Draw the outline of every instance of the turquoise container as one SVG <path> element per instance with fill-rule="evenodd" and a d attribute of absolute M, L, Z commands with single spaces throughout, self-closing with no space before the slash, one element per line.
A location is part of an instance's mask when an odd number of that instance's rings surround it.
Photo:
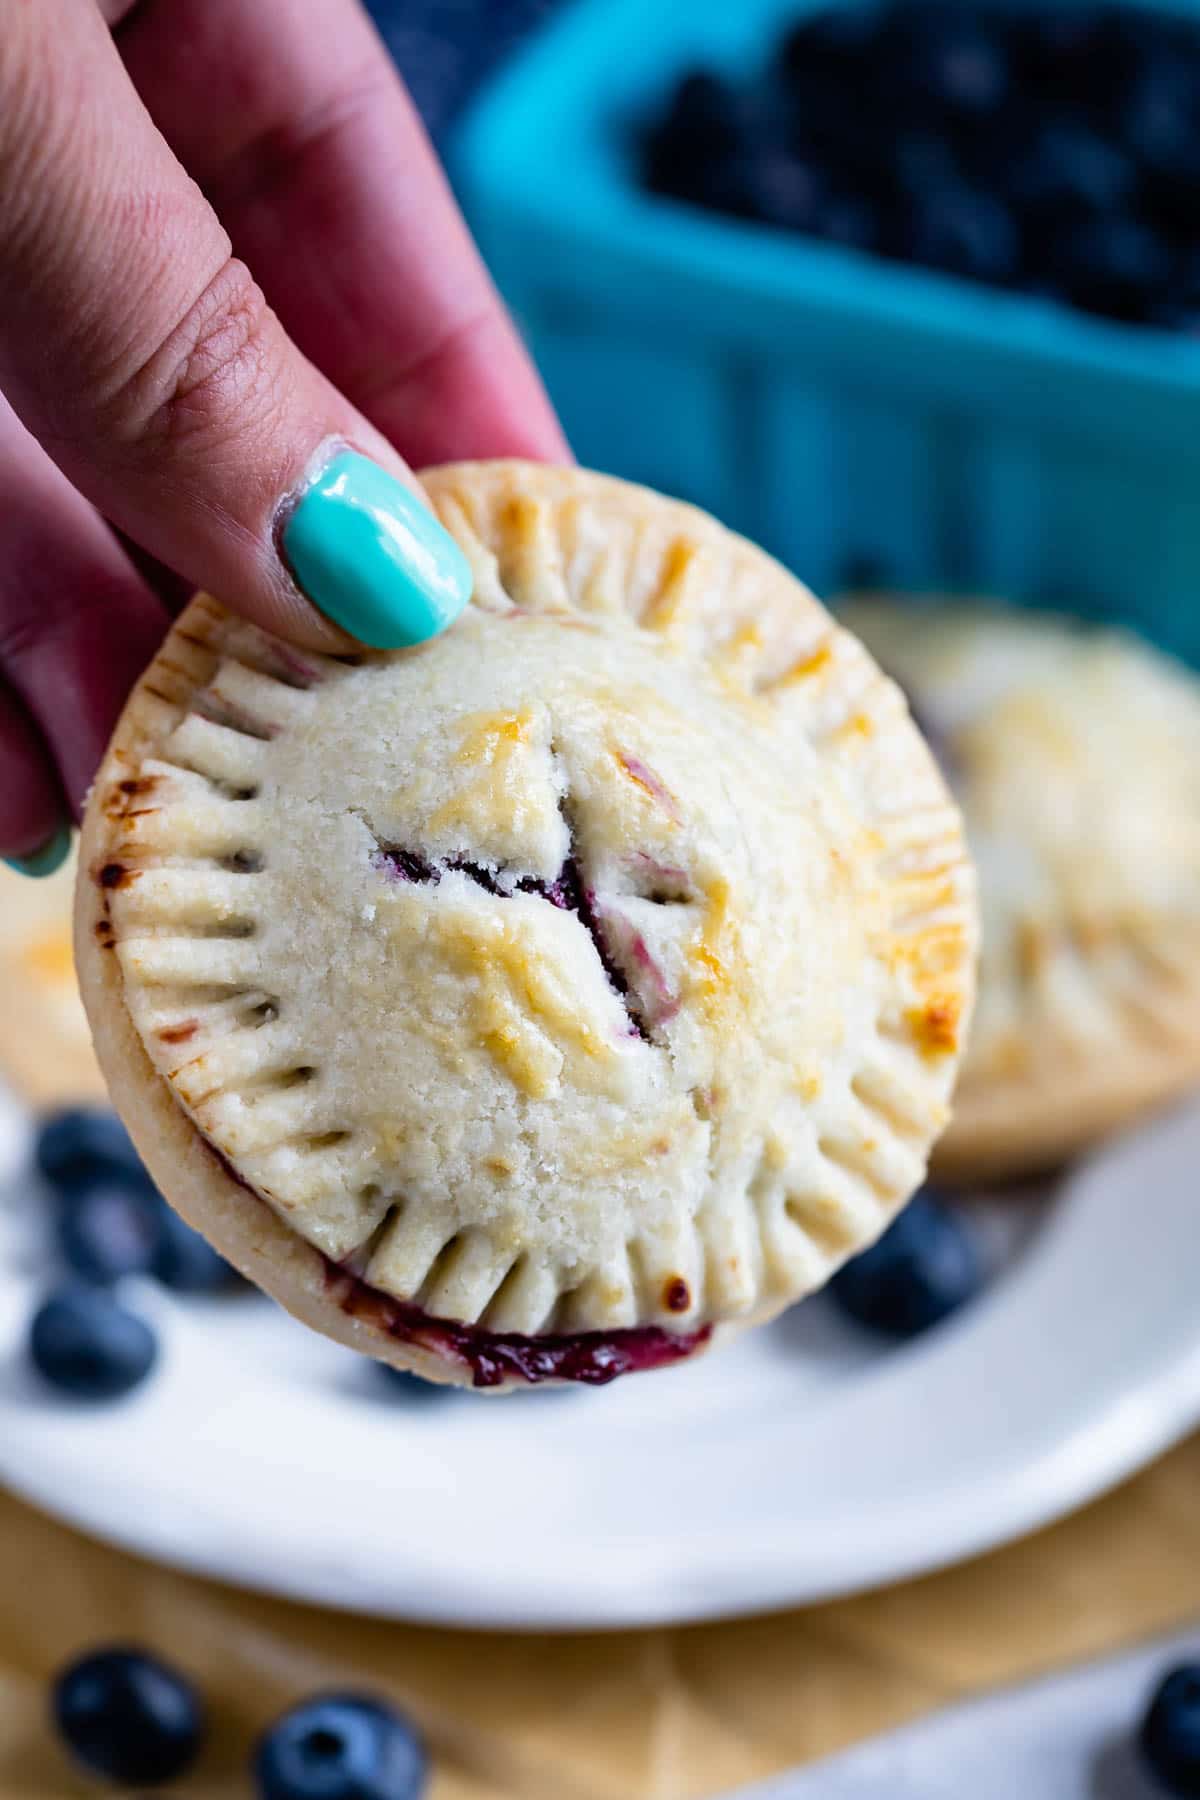
<path fill-rule="evenodd" d="M 701 62 L 734 74 L 762 68 L 785 24 L 818 7 L 810 0 L 577 0 L 505 67 L 472 108 L 451 146 L 451 170 L 487 260 L 527 334 L 581 461 L 692 499 L 767 546 L 821 593 L 861 580 L 995 594 L 1130 623 L 1200 665 L 1200 343 L 1179 335 L 1104 323 L 1055 305 L 892 264 L 642 193 L 636 183 L 637 135 L 685 69 Z"/>

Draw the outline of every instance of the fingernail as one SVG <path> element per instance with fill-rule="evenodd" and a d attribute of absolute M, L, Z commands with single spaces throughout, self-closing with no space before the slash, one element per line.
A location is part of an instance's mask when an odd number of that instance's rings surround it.
<path fill-rule="evenodd" d="M 422 643 L 450 626 L 468 601 L 473 587 L 470 567 L 458 545 L 429 510 L 404 484 L 359 452 L 341 452 L 301 495 L 282 532 L 283 551 L 299 586 L 320 611 L 360 641 L 375 648 L 396 648 Z"/>
<path fill-rule="evenodd" d="M 63 824 L 41 847 L 24 857 L 8 857 L 1 859 L 19 874 L 33 878 L 44 878 L 56 872 L 64 863 L 70 854 L 72 839 L 71 829 Z"/>

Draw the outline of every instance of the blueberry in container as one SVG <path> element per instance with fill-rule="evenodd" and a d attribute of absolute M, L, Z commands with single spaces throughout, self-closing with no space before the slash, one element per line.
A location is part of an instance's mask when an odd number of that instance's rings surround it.
<path fill-rule="evenodd" d="M 903 151 L 883 170 L 870 82 L 853 108 L 830 106 L 826 76 L 857 54 L 872 11 L 855 0 L 699 0 L 685 8 L 627 0 L 573 0 L 492 77 L 449 141 L 452 171 L 486 256 L 525 329 L 580 460 L 693 499 L 766 545 L 820 591 L 835 591 L 848 569 L 869 567 L 896 587 L 973 589 L 1133 624 L 1186 658 L 1200 663 L 1200 334 L 1194 255 L 1163 269 L 1159 231 L 1174 206 L 1200 219 L 1200 132 L 1173 68 L 1194 57 L 1200 15 L 1194 0 L 1112 9 L 1066 0 L 1037 12 L 1016 59 L 959 4 L 936 9 L 957 19 L 909 81 L 914 103 Z M 643 185 L 643 145 L 688 71 L 702 71 L 732 118 L 752 89 L 767 117 L 771 81 L 804 96 L 792 162 L 766 157 L 750 131 L 732 162 L 692 161 L 665 142 L 655 192 Z M 1084 69 L 1107 135 L 1079 127 L 1032 156 L 1044 106 Z M 950 118 L 965 153 L 950 158 L 928 145 Z M 963 190 L 988 195 L 980 219 L 964 225 Z M 909 266 L 914 240 L 939 267 Z M 861 168 L 880 170 L 875 190 L 863 195 Z M 1014 217 L 1022 224 L 1019 257 L 1010 242 Z"/>

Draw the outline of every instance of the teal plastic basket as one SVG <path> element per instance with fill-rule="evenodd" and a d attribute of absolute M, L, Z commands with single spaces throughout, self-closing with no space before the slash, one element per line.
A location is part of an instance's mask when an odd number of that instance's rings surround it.
<path fill-rule="evenodd" d="M 863 578 L 914 589 L 977 590 L 1128 622 L 1200 664 L 1200 344 L 1173 334 L 1107 324 L 1044 301 L 994 291 L 701 211 L 641 192 L 636 182 L 636 137 L 683 71 L 698 62 L 735 72 L 760 68 L 784 27 L 819 0 L 580 0 L 520 53 L 478 100 L 451 145 L 453 174 L 486 257 L 528 336 L 581 461 L 693 499 L 771 549 L 823 593 Z"/>

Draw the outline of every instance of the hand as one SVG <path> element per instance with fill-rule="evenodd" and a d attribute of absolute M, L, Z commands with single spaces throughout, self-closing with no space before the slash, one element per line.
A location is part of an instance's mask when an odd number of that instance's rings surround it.
<path fill-rule="evenodd" d="M 0 852 L 37 873 L 65 854 L 67 818 L 77 812 L 128 688 L 157 648 L 180 593 L 205 586 L 269 629 L 315 649 L 417 641 L 442 627 L 469 595 L 469 575 L 453 543 L 412 495 L 411 465 L 507 454 L 559 460 L 568 454 L 546 398 L 479 260 L 407 95 L 356 0 L 0 0 L 0 391 L 0 551 Z M 352 559 L 337 556 L 348 530 L 355 535 Z"/>

